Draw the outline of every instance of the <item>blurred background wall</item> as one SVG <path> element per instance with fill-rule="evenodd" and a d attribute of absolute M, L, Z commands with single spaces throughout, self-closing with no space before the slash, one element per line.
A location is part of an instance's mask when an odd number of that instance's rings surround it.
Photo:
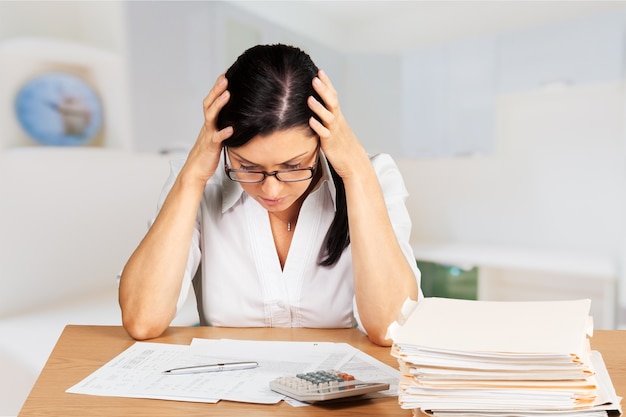
<path fill-rule="evenodd" d="M 149 153 L 187 149 L 193 143 L 202 119 L 200 102 L 218 76 L 244 48 L 260 42 L 285 42 L 303 46 L 330 75 L 339 92 L 344 112 L 368 150 L 392 153 L 401 167 L 411 196 L 408 203 L 414 224 L 413 239 L 416 244 L 454 242 L 597 255 L 611 259 L 620 278 L 615 295 L 622 303 L 616 314 L 619 323 L 626 323 L 626 297 L 624 263 L 626 256 L 626 155 L 624 89 L 625 2 L 318 2 L 239 2 L 4 2 L 0 2 L 0 40 L 21 36 L 48 36 L 79 41 L 121 55 L 127 70 L 133 151 Z M 420 3 L 415 9 L 403 3 Z"/>

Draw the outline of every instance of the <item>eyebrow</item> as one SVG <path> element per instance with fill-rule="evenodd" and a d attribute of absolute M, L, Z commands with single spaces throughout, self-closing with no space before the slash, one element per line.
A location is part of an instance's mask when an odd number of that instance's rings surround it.
<path fill-rule="evenodd" d="M 245 158 L 244 158 L 235 152 L 231 149 L 230 148 L 230 152 L 242 162 L 248 164 L 256 166 L 259 166 L 260 164 L 250 161 Z M 300 158 L 307 155 L 308 151 L 293 157 L 288 160 L 281 163 L 275 164 L 278 165 L 289 165 L 289 163 L 296 159 Z"/>

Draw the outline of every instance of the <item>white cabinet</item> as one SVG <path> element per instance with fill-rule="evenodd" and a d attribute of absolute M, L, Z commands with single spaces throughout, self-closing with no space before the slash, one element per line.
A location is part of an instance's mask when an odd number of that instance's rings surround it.
<path fill-rule="evenodd" d="M 505 93 L 535 89 L 555 83 L 566 84 L 598 83 L 618 80 L 623 76 L 624 30 L 624 11 L 614 11 L 584 18 L 505 33 L 498 36 L 498 92 Z"/>
<path fill-rule="evenodd" d="M 455 266 L 466 270 L 478 267 L 478 299 L 498 301 L 541 301 L 579 299 L 591 299 L 591 314 L 596 329 L 614 329 L 616 325 L 616 296 L 618 269 L 616 261 L 609 256 L 584 253 L 575 253 L 508 247 L 472 244 L 450 243 L 412 245 L 417 260 Z"/>
<path fill-rule="evenodd" d="M 403 139 L 402 148 L 405 155 L 419 157 L 460 156 L 478 153 L 489 153 L 493 147 L 495 131 L 495 103 L 498 95 L 532 90 L 556 84 L 566 85 L 617 81 L 623 77 L 624 34 L 625 20 L 624 12 L 613 12 L 498 34 L 487 37 L 461 40 L 406 51 L 403 58 Z"/>

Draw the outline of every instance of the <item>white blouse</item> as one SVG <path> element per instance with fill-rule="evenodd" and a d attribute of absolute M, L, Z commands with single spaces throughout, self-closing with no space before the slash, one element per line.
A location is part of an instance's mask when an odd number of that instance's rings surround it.
<path fill-rule="evenodd" d="M 285 264 L 281 269 L 270 226 L 268 211 L 244 192 L 239 183 L 229 180 L 220 168 L 207 183 L 198 215 L 178 304 L 178 309 L 182 308 L 200 262 L 202 271 L 196 279 L 201 279 L 201 295 L 197 295 L 202 324 L 232 327 L 281 327 L 348 328 L 357 325 L 362 329 L 355 304 L 351 250 L 349 245 L 337 263 L 329 268 L 318 265 L 322 245 L 335 213 L 335 189 L 326 159 L 320 151 L 321 180 L 303 203 Z M 370 158 L 381 184 L 391 221 L 402 250 L 413 270 L 419 287 L 420 274 L 409 242 L 411 223 L 405 203 L 408 194 L 398 168 L 389 155 L 379 154 Z M 171 174 L 161 195 L 159 209 L 185 161 L 173 161 Z"/>

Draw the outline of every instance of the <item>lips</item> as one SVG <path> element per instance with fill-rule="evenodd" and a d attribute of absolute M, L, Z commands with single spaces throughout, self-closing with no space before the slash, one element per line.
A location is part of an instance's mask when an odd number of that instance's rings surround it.
<path fill-rule="evenodd" d="M 265 204 L 268 206 L 277 206 L 283 204 L 286 200 L 285 198 L 273 199 L 266 198 L 260 197 L 260 198 L 263 202 Z"/>

